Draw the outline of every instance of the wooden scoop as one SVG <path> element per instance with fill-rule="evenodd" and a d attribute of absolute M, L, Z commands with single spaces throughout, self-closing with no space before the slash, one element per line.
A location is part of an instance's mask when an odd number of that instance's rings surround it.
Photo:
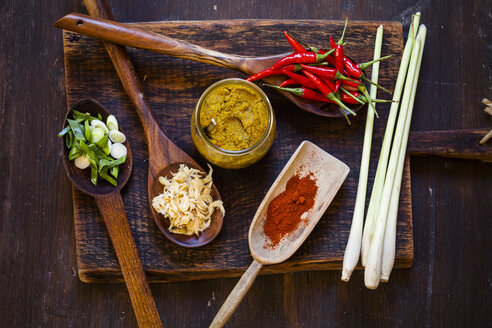
<path fill-rule="evenodd" d="M 90 179 L 90 169 L 82 170 L 75 167 L 74 163 L 68 160 L 69 149 L 65 146 L 64 137 L 62 143 L 64 151 L 64 166 L 68 176 L 74 185 L 81 191 L 94 197 L 98 208 L 102 215 L 117 256 L 131 300 L 139 327 L 162 327 L 158 312 L 151 293 L 141 261 L 139 257 L 126 214 L 120 191 L 129 179 L 132 168 L 132 154 L 128 140 L 124 143 L 127 149 L 127 160 L 122 166 L 117 180 L 118 184 L 116 188 L 102 179 L 97 186 L 93 185 Z M 100 104 L 91 99 L 86 99 L 75 104 L 72 108 L 84 113 L 88 112 L 95 117 L 100 113 L 104 120 L 110 115 Z M 72 110 L 67 113 L 65 121 L 71 116 Z"/>
<path fill-rule="evenodd" d="M 104 42 L 105 47 L 115 67 L 123 86 L 134 105 L 144 128 L 149 154 L 148 187 L 148 194 L 150 206 L 155 222 L 166 237 L 176 244 L 187 247 L 196 247 L 204 245 L 212 241 L 221 230 L 223 219 L 222 213 L 217 209 L 213 214 L 210 227 L 205 230 L 199 237 L 174 234 L 168 230 L 169 221 L 155 211 L 152 206 L 152 199 L 163 191 L 163 187 L 157 179 L 161 176 L 171 177 L 171 173 L 177 172 L 180 164 L 185 164 L 191 167 L 204 171 L 194 160 L 171 141 L 162 130 L 156 120 L 144 95 L 143 90 L 134 68 L 129 58 L 125 47 Z M 85 0 L 84 2 L 90 15 L 112 19 L 112 14 L 106 3 L 98 0 Z M 220 194 L 214 184 L 211 194 L 214 200 L 221 200 Z"/>
<path fill-rule="evenodd" d="M 79 33 L 113 43 L 147 50 L 172 56 L 206 63 L 242 72 L 248 75 L 252 75 L 272 66 L 277 61 L 289 53 L 260 57 L 255 57 L 232 55 L 208 49 L 186 42 L 124 24 L 115 22 L 108 18 L 102 19 L 76 13 L 72 13 L 63 17 L 54 24 L 55 27 Z M 325 104 L 302 99 L 287 92 L 277 90 L 285 97 L 302 109 L 317 115 L 328 117 L 338 117 L 343 115 L 337 105 L 326 103 Z M 271 84 L 279 85 L 286 77 L 273 76 L 263 80 Z M 359 110 L 361 105 L 348 106 L 355 112 Z M 101 16 L 92 14 L 90 9 L 88 9 L 92 16 Z"/>
<path fill-rule="evenodd" d="M 243 275 L 222 306 L 209 327 L 223 327 L 249 289 L 263 265 L 279 263 L 288 259 L 301 245 L 309 235 L 335 196 L 349 172 L 348 166 L 310 142 L 304 140 L 294 153 L 277 178 L 261 203 L 254 217 L 249 230 L 249 247 L 254 260 L 247 270 Z M 284 191 L 288 180 L 298 172 L 311 172 L 315 177 L 318 189 L 313 208 L 307 214 L 307 224 L 300 224 L 297 230 L 285 236 L 275 248 L 265 247 L 268 242 L 263 229 L 266 218 L 268 206 L 275 197 Z"/>

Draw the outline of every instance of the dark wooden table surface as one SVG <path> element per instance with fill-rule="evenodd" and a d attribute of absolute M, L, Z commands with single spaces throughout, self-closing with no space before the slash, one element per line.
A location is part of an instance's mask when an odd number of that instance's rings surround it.
<path fill-rule="evenodd" d="M 80 1 L 0 1 L 0 134 L 1 140 L 0 171 L 2 175 L 0 186 L 0 327 L 136 327 L 136 322 L 125 286 L 121 284 L 84 284 L 77 278 L 76 269 L 71 185 L 63 170 L 59 143 L 54 138 L 66 110 L 62 40 L 62 32 L 51 26 L 57 19 L 72 11 L 86 12 Z M 339 271 L 302 272 L 259 277 L 229 322 L 229 327 L 361 327 L 372 326 L 395 327 L 492 327 L 492 164 L 477 161 L 414 156 L 411 161 L 415 249 L 414 268 L 394 272 L 389 283 L 372 292 L 363 286 L 363 272 L 356 272 L 348 284 L 341 282 Z M 406 32 L 412 13 L 420 10 L 428 32 L 412 127 L 414 131 L 491 127 L 492 120 L 483 112 L 482 97 L 492 98 L 492 1 L 486 1 L 262 1 L 137 1 L 123 0 L 110 3 L 116 19 L 125 22 L 168 20 L 256 19 L 310 19 L 393 20 L 402 22 Z M 216 279 L 183 283 L 153 284 L 151 288 L 165 327 L 207 327 L 238 279 Z"/>

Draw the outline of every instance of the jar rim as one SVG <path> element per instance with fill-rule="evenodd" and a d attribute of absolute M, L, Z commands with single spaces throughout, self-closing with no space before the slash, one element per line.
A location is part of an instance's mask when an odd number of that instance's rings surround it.
<path fill-rule="evenodd" d="M 217 81 L 210 86 L 202 93 L 194 110 L 197 119 L 195 121 L 196 127 L 199 135 L 210 147 L 219 152 L 228 155 L 236 156 L 248 153 L 262 145 L 267 140 L 273 125 L 274 117 L 274 113 L 269 99 L 262 89 L 252 82 L 239 78 L 228 78 Z M 266 104 L 268 115 L 268 124 L 261 138 L 253 145 L 247 148 L 239 150 L 228 150 L 220 147 L 214 144 L 205 133 L 200 123 L 200 117 L 202 104 L 207 95 L 215 89 L 224 84 L 240 84 L 248 86 L 257 92 L 262 98 Z"/>

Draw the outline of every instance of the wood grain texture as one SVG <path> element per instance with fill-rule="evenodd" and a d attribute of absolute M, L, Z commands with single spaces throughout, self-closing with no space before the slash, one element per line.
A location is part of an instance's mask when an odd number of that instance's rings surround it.
<path fill-rule="evenodd" d="M 140 328 L 148 327 L 155 328 L 163 327 L 162 323 L 149 286 L 147 282 L 145 273 L 135 244 L 133 239 L 120 192 L 115 190 L 115 192 L 103 195 L 99 195 L 95 197 L 96 204 L 104 220 L 111 241 L 116 253 L 117 257 L 130 297 L 138 324 Z"/>
<path fill-rule="evenodd" d="M 88 13 L 80 1 L 14 1 L 0 1 L 0 135 L 2 142 L 0 200 L 0 327 L 98 328 L 102 327 L 133 328 L 138 326 L 124 284 L 85 284 L 77 277 L 77 268 L 73 200 L 70 182 L 63 169 L 59 140 L 55 136 L 60 130 L 67 106 L 65 93 L 62 32 L 51 25 L 61 17 L 71 12 Z M 411 159 L 413 224 L 415 257 L 412 268 L 393 272 L 389 282 L 372 291 L 363 288 L 363 271 L 354 272 L 349 283 L 340 281 L 340 271 L 311 271 L 259 276 L 226 326 L 231 328 L 240 327 L 492 327 L 492 260 L 492 201 L 492 183 L 491 164 L 481 161 L 414 155 Z M 348 0 L 264 1 L 240 0 L 212 0 L 148 1 L 114 0 L 110 2 L 116 20 L 123 22 L 197 20 L 264 19 L 385 20 L 402 22 L 406 34 L 411 14 L 419 9 L 428 32 L 411 131 L 453 130 L 491 127 L 492 121 L 483 111 L 482 97 L 491 99 L 492 71 L 492 18 L 492 2 L 484 0 L 459 1 L 455 0 L 385 0 L 363 1 Z M 157 284 L 150 285 L 165 327 L 199 328 L 208 326 L 238 280 L 234 278 Z M 344 125 L 343 119 L 331 122 L 300 111 L 289 102 L 273 93 L 269 93 L 275 105 L 280 128 L 287 133 L 305 133 L 318 143 L 338 125 Z M 173 85 L 161 86 L 168 105 L 155 108 L 159 121 L 175 142 L 194 157 L 200 159 L 188 137 L 187 116 L 178 127 L 167 123 L 167 110 L 174 117 L 180 108 L 179 98 L 186 90 L 177 90 Z M 219 70 L 198 85 L 191 85 L 196 77 L 185 77 L 196 99 L 209 83 L 231 73 Z M 380 144 L 388 107 L 381 106 L 377 109 L 383 118 L 375 121 L 376 132 L 374 143 Z M 253 169 L 238 173 L 237 182 L 243 183 L 256 173 Z M 365 119 L 363 115 L 353 121 L 352 131 L 363 131 Z M 268 156 L 291 152 L 298 145 L 284 145 Z M 176 61 L 176 66 L 161 69 L 182 72 L 190 62 Z M 273 181 L 272 177 L 255 190 L 267 190 Z M 140 64 L 139 73 L 141 79 L 148 73 Z M 358 175 L 358 167 L 352 167 L 351 180 Z M 132 113 L 131 122 L 138 127 L 138 117 Z M 362 139 L 362 133 L 351 132 L 353 137 Z M 145 141 L 136 139 L 138 144 L 145 150 Z M 266 168 L 267 173 L 276 169 L 271 165 Z M 118 81 L 113 70 L 110 76 Z"/>
<path fill-rule="evenodd" d="M 362 129 L 350 128 L 340 119 L 320 119 L 308 114 L 303 125 L 296 125 L 291 118 L 285 116 L 275 97 L 271 96 L 278 123 L 277 135 L 269 154 L 257 164 L 247 169 L 234 171 L 215 168 L 214 180 L 220 191 L 227 211 L 222 231 L 214 242 L 199 249 L 189 250 L 171 244 L 165 240 L 153 221 L 147 201 L 147 185 L 145 177 L 148 153 L 141 127 L 100 42 L 71 32 L 64 32 L 67 99 L 69 105 L 85 95 L 90 95 L 116 112 L 130 140 L 134 154 L 134 169 L 126 191 L 123 195 L 132 229 L 149 281 L 177 281 L 240 276 L 251 261 L 247 244 L 247 232 L 254 213 L 269 187 L 293 152 L 304 138 L 310 140 L 349 165 L 352 171 L 330 207 L 311 235 L 291 259 L 285 263 L 265 267 L 260 274 L 294 271 L 340 269 L 349 229 L 355 197 L 361 148 Z M 192 144 L 189 132 L 191 112 L 200 95 L 208 85 L 223 77 L 245 76 L 235 72 L 205 64 L 192 62 L 129 48 L 130 57 L 142 81 L 143 89 L 163 130 L 174 137 L 175 143 L 195 158 L 203 167 L 204 163 Z M 343 27 L 343 22 L 313 21 L 239 21 L 230 21 L 137 23 L 135 26 L 225 52 L 254 55 L 264 55 L 288 51 L 289 45 L 280 37 L 285 29 L 304 37 L 307 42 L 319 42 L 318 30 L 337 34 Z M 87 282 L 121 281 L 121 276 L 105 232 L 101 230 L 100 219 L 91 201 L 75 190 L 74 201 L 78 270 L 80 278 Z M 396 268 L 409 268 L 413 259 L 413 235 L 411 219 L 410 181 L 407 172 L 403 185 L 399 216 Z M 391 88 L 396 76 L 403 43 L 401 24 L 384 21 L 385 29 L 383 53 L 396 55 L 381 65 L 381 85 Z M 358 44 L 357 49 L 348 48 L 347 53 L 354 52 L 354 57 L 361 61 L 368 61 L 372 57 L 374 33 L 381 22 L 352 22 L 346 36 L 348 44 Z M 303 117 L 304 113 L 299 110 L 290 114 Z M 363 119 L 358 118 L 355 124 L 362 124 Z"/>
<path fill-rule="evenodd" d="M 158 180 L 160 176 L 170 178 L 179 168 L 179 164 L 185 164 L 206 173 L 202 167 L 192 158 L 173 143 L 161 129 L 150 107 L 137 74 L 125 47 L 107 42 L 102 42 L 111 60 L 126 94 L 130 99 L 139 117 L 144 130 L 149 155 L 148 182 L 147 186 L 149 205 L 153 204 L 152 199 L 161 193 L 162 185 Z M 223 221 L 223 214 L 218 210 L 213 215 L 213 224 L 197 238 L 170 233 L 167 229 L 171 223 L 161 216 L 150 206 L 154 220 L 161 231 L 169 240 L 181 246 L 192 247 L 202 246 L 212 241 L 220 231 Z M 90 14 L 99 18 L 109 18 L 113 16 L 106 1 L 98 0 L 85 0 L 84 2 Z M 211 195 L 212 199 L 222 201 L 216 186 L 212 186 Z"/>

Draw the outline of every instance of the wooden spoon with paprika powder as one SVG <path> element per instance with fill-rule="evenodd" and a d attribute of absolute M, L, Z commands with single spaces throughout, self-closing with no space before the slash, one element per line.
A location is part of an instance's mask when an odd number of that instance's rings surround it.
<path fill-rule="evenodd" d="M 349 167 L 342 162 L 310 142 L 303 141 L 279 175 L 264 198 L 257 211 L 251 224 L 248 237 L 250 250 L 254 260 L 236 285 L 215 317 L 210 327 L 223 327 L 249 289 L 263 265 L 279 263 L 288 259 L 303 243 L 315 226 L 335 196 L 349 172 Z M 265 233 L 268 225 L 267 221 L 272 219 L 267 215 L 270 204 L 283 204 L 286 208 L 275 209 L 276 212 L 285 211 L 288 206 L 292 215 L 295 215 L 291 206 L 283 201 L 289 197 L 299 206 L 309 202 L 307 210 L 301 217 L 299 224 L 285 234 L 280 228 L 273 231 L 273 240 L 268 237 L 272 233 Z M 290 181 L 299 180 L 306 182 L 306 177 L 312 180 L 310 184 L 302 186 L 299 182 L 298 186 L 292 186 Z M 279 222 L 278 227 L 286 226 Z M 293 193 L 296 188 L 298 194 Z"/>

